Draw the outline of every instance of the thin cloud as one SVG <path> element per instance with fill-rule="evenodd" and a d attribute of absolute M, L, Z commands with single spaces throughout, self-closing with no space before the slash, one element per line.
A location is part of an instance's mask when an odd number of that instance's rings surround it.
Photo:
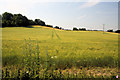
<path fill-rule="evenodd" d="M 100 0 L 90 0 L 81 6 L 79 7 L 82 8 L 92 7 L 98 4 L 99 2 L 100 4 Z"/>

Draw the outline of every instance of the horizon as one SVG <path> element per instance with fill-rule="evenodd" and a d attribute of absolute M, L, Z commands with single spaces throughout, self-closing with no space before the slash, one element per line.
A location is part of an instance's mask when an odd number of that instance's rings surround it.
<path fill-rule="evenodd" d="M 10 4 L 5 7 L 7 8 L 1 9 L 0 13 L 9 12 L 13 14 L 17 14 L 19 13 L 25 16 L 29 19 L 33 19 L 32 20 L 36 19 L 40 19 L 44 21 L 45 23 L 50 25 L 57 26 L 61 27 L 65 29 L 73 29 L 73 27 L 82 28 L 90 29 L 95 30 L 103 30 L 103 24 L 105 24 L 105 31 L 109 29 L 117 30 L 118 28 L 118 2 L 100 2 L 100 0 L 96 0 L 96 2 L 51 2 L 33 3 L 33 5 L 27 4 L 25 8 L 25 6 L 21 7 L 22 6 L 21 4 L 19 5 L 15 4 L 10 7 L 9 8 Z"/>

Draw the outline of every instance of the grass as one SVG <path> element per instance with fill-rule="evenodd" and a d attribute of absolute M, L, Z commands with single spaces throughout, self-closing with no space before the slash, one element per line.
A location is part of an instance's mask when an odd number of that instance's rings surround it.
<path fill-rule="evenodd" d="M 74 68 L 77 70 L 81 68 L 82 66 L 83 70 L 93 72 L 90 70 L 93 68 L 97 68 L 98 72 L 99 71 L 98 67 L 99 67 L 106 70 L 109 68 L 114 69 L 116 70 L 111 72 L 117 75 L 118 55 L 118 36 L 119 34 L 104 33 L 100 31 L 66 31 L 55 29 L 38 26 L 33 26 L 34 28 L 15 27 L 13 28 L 2 28 L 2 55 L 3 63 L 2 61 L 3 69 L 9 66 L 11 71 L 12 66 L 16 67 L 18 66 L 21 68 L 22 72 L 25 67 L 27 71 L 28 70 L 30 66 L 31 69 L 41 68 L 38 70 L 44 70 L 48 65 L 48 70 L 59 70 L 59 69 L 63 71 L 64 70 L 71 70 L 69 69 Z M 86 70 L 86 68 L 90 68 L 88 67 L 92 68 L 89 70 Z M 23 64 L 25 66 L 20 66 L 19 64 Z M 102 74 L 102 72 L 101 71 L 98 75 Z M 94 76 L 93 73 L 92 76 Z M 109 77 L 111 76 L 110 74 Z"/>

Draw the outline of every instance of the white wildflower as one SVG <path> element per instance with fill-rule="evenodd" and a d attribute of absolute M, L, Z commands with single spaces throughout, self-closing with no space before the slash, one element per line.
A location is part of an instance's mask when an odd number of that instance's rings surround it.
<path fill-rule="evenodd" d="M 25 73 L 30 73 L 28 71 Z"/>
<path fill-rule="evenodd" d="M 53 57 L 54 56 L 50 57 L 53 58 Z"/>
<path fill-rule="evenodd" d="M 117 74 L 116 78 L 120 77 L 118 76 Z"/>

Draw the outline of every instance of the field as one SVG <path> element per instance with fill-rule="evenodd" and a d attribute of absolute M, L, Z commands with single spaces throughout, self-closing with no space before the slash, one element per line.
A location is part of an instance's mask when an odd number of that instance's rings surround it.
<path fill-rule="evenodd" d="M 99 31 L 67 31 L 49 28 L 44 27 L 40 26 L 34 26 L 34 28 L 17 27 L 9 28 L 2 28 L 2 58 L 3 74 L 3 78 L 11 78 L 20 76 L 21 77 L 27 73 L 33 78 L 40 77 L 44 78 L 40 75 L 44 73 L 49 75 L 50 75 L 51 71 L 57 73 L 51 75 L 55 75 L 57 74 L 60 78 L 62 74 L 63 76 L 61 77 L 65 78 L 64 74 L 71 78 L 74 78 L 77 73 L 77 78 L 92 78 L 90 77 L 99 78 L 112 78 L 118 74 L 117 65 L 118 67 L 118 34 L 116 33 L 111 33 Z M 38 71 L 35 73 L 34 75 L 34 71 Z M 43 76 L 46 77 L 46 76 L 47 75 Z"/>

